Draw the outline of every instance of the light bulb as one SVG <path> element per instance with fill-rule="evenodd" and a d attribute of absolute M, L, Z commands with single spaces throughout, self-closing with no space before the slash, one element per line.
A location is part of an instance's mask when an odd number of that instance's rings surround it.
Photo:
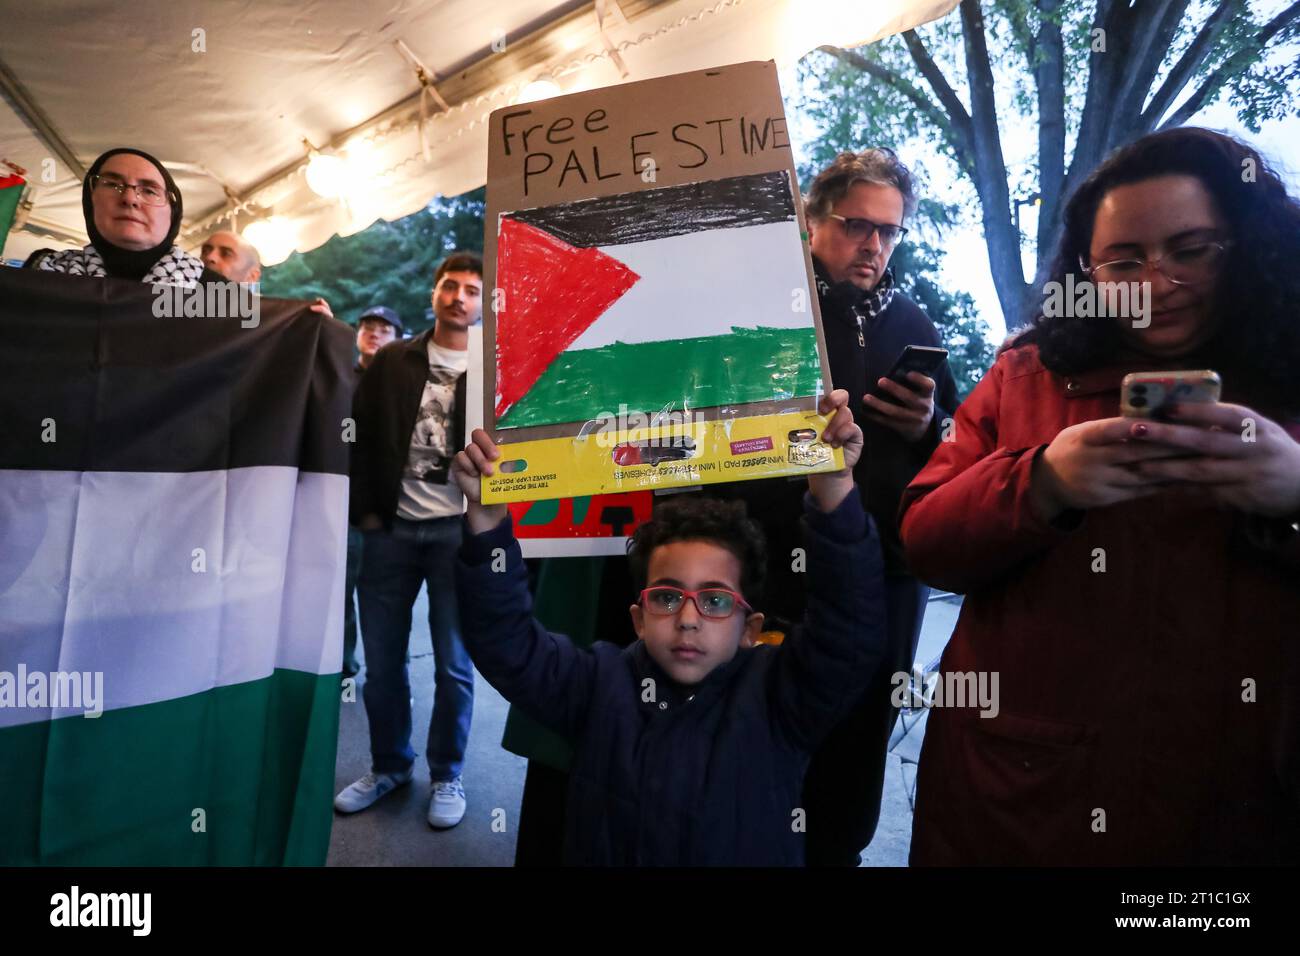
<path fill-rule="evenodd" d="M 372 175 L 375 168 L 378 164 L 378 151 L 373 141 L 362 138 L 357 138 L 346 147 L 345 154 L 345 167 L 352 178 L 363 178 Z"/>
<path fill-rule="evenodd" d="M 296 240 L 293 228 L 287 221 L 279 217 L 252 222 L 243 232 L 243 238 L 256 248 L 264 264 L 273 265 L 283 261 L 293 252 Z"/>
<path fill-rule="evenodd" d="M 560 87 L 554 80 L 544 77 L 539 77 L 525 86 L 521 92 L 516 102 L 521 103 L 534 102 L 559 95 L 563 92 Z"/>
<path fill-rule="evenodd" d="M 316 193 L 325 198 L 337 198 L 343 190 L 347 172 L 344 162 L 337 157 L 316 153 L 311 158 L 306 169 L 306 178 L 308 186 Z"/>

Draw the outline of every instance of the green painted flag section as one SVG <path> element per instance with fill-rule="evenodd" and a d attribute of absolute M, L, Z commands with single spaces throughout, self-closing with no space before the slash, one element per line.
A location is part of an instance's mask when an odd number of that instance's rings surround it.
<path fill-rule="evenodd" d="M 604 412 L 617 415 L 621 403 L 630 411 L 657 412 L 667 407 L 695 409 L 816 395 L 822 379 L 814 327 L 801 328 L 734 328 L 726 335 L 637 343 L 617 342 L 603 347 L 563 352 L 533 386 L 497 423 L 503 428 L 595 420 Z"/>

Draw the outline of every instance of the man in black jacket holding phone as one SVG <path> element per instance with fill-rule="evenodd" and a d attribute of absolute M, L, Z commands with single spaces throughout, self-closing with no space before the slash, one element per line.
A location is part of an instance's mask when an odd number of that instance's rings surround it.
<path fill-rule="evenodd" d="M 887 746 L 897 713 L 890 700 L 892 674 L 912 667 L 929 590 L 907 572 L 898 532 L 897 513 L 902 491 L 929 458 L 949 427 L 957 402 L 955 382 L 945 362 L 932 377 L 911 372 L 905 385 L 885 379 L 906 346 L 941 346 L 940 336 L 925 313 L 897 289 L 887 263 L 917 205 L 910 174 L 890 149 L 873 149 L 843 153 L 815 179 L 805 202 L 817 288 L 833 388 L 848 390 L 855 419 L 864 432 L 865 450 L 855 469 L 855 480 L 878 529 L 883 554 L 889 639 L 888 656 L 871 687 L 813 756 L 804 785 L 808 865 L 857 865 L 861 849 L 871 841 L 878 820 Z M 804 600 L 804 577 L 792 569 L 791 549 L 799 547 L 798 529 L 779 517 L 791 510 L 784 498 L 798 489 L 792 482 L 744 482 L 726 493 L 747 499 L 752 513 L 763 521 L 770 547 L 768 615 L 788 621 L 799 621 Z"/>

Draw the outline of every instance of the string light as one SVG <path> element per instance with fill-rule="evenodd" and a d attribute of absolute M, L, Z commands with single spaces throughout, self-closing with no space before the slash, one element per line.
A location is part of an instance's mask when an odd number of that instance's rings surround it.
<path fill-rule="evenodd" d="M 244 229 L 243 238 L 255 247 L 265 265 L 273 265 L 283 261 L 293 252 L 296 244 L 296 236 L 293 226 L 285 219 L 279 216 L 253 222 Z"/>
<path fill-rule="evenodd" d="M 330 199 L 338 198 L 342 193 L 347 180 L 347 171 L 344 161 L 335 156 L 313 152 L 305 171 L 306 180 L 309 187 L 319 196 Z"/>
<path fill-rule="evenodd" d="M 560 87 L 554 80 L 544 76 L 539 76 L 523 88 L 516 102 L 521 103 L 534 102 L 560 95 L 562 91 Z"/>

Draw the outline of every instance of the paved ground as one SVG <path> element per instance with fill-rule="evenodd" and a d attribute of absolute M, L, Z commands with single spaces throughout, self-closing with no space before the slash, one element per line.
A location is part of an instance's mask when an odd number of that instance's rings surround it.
<path fill-rule="evenodd" d="M 423 756 L 432 706 L 434 676 L 432 651 L 427 622 L 427 595 L 422 591 L 414 609 L 410 668 L 414 700 L 412 745 L 419 754 L 414 781 L 363 812 L 346 816 L 335 815 L 327 866 L 512 866 L 514 857 L 515 831 L 527 761 L 499 747 L 508 705 L 482 677 L 476 673 L 474 714 L 463 778 L 467 799 L 467 815 L 460 825 L 447 831 L 434 831 L 425 820 L 430 793 L 429 767 Z M 370 765 L 367 723 L 359 685 L 355 702 L 341 704 L 338 756 L 336 763 L 336 792 L 364 774 Z"/>
<path fill-rule="evenodd" d="M 420 754 L 413 782 L 360 814 L 335 817 L 328 860 L 330 866 L 509 866 L 513 863 L 515 836 L 526 761 L 499 747 L 507 709 L 505 701 L 477 674 L 475 708 L 464 775 L 468 809 L 463 823 L 448 831 L 434 831 L 425 820 L 430 788 L 428 766 L 422 757 L 432 705 L 433 661 L 426 620 L 428 603 L 423 592 L 415 606 L 411 650 L 411 671 L 414 694 L 414 746 Z M 923 714 L 896 732 L 897 743 L 889 756 L 880 822 L 875 839 L 863 855 L 863 866 L 905 866 L 911 833 L 911 802 L 915 764 L 924 728 Z M 336 792 L 369 770 L 367 724 L 358 686 L 356 702 L 341 703 L 339 746 L 336 767 Z M 949 637 L 959 609 L 958 599 L 951 597 L 929 603 L 917 658 L 920 667 L 936 658 Z"/>
<path fill-rule="evenodd" d="M 864 866 L 905 866 L 910 845 L 913 801 L 915 793 L 915 770 L 923 738 L 926 720 L 925 712 L 908 712 L 904 711 L 894 732 L 893 747 L 888 755 L 880 818 L 874 838 L 862 856 Z M 919 641 L 915 667 L 926 668 L 937 659 L 953 630 L 960 607 L 960 597 L 948 595 L 944 597 L 931 597 Z"/>

